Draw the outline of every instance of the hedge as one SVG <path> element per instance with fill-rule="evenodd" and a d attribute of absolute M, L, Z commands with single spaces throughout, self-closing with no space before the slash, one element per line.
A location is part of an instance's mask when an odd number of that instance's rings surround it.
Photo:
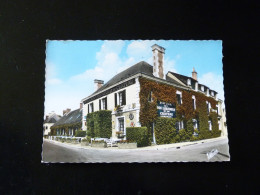
<path fill-rule="evenodd" d="M 80 130 L 76 131 L 75 137 L 85 137 L 86 135 L 86 131 L 85 131 Z"/>
<path fill-rule="evenodd" d="M 112 118 L 111 111 L 107 110 L 101 110 L 91 113 L 90 112 L 87 116 L 87 135 L 93 138 L 94 137 L 110 138 L 112 135 Z"/>
<path fill-rule="evenodd" d="M 151 141 L 149 135 L 149 133 L 147 127 L 127 127 L 126 130 L 126 138 L 129 142 L 133 142 L 137 143 L 137 147 L 151 146 Z"/>
<path fill-rule="evenodd" d="M 177 134 L 175 126 L 177 120 L 176 118 L 172 118 L 158 117 L 155 123 L 155 133 L 156 143 L 159 144 L 166 144 L 173 143 L 179 140 L 179 137 L 175 135 L 177 135 Z M 178 140 L 175 140 L 176 139 Z"/>

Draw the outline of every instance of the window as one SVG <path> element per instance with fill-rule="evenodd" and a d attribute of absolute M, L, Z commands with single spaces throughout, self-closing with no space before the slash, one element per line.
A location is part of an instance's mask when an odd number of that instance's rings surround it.
<path fill-rule="evenodd" d="M 119 94 L 119 104 L 120 106 L 123 105 L 123 93 L 121 91 Z"/>
<path fill-rule="evenodd" d="M 196 119 L 192 119 L 193 127 L 194 129 L 198 129 L 198 123 Z"/>
<path fill-rule="evenodd" d="M 208 121 L 209 127 L 210 132 L 212 130 L 212 126 L 211 121 Z"/>
<path fill-rule="evenodd" d="M 176 123 L 176 128 L 177 132 L 182 129 L 184 128 L 183 121 L 179 121 L 177 122 Z"/>
<path fill-rule="evenodd" d="M 201 91 L 204 91 L 204 86 L 201 86 Z"/>
<path fill-rule="evenodd" d="M 120 118 L 118 119 L 119 125 L 118 127 L 119 131 L 124 132 L 124 119 L 123 118 Z"/>
<path fill-rule="evenodd" d="M 88 113 L 90 113 L 94 112 L 94 107 L 93 102 L 89 104 L 88 105 Z"/>
<path fill-rule="evenodd" d="M 117 105 L 121 106 L 126 105 L 126 92 L 124 89 L 123 91 L 116 93 L 115 94 L 115 108 Z"/>
<path fill-rule="evenodd" d="M 196 110 L 196 99 L 194 95 L 193 94 L 192 99 L 193 110 Z"/>
<path fill-rule="evenodd" d="M 180 105 L 182 104 L 182 96 L 181 92 L 177 91 L 176 93 L 177 97 L 177 104 Z"/>
<path fill-rule="evenodd" d="M 104 99 L 99 100 L 99 110 L 107 110 L 107 98 L 102 98 Z"/>
<path fill-rule="evenodd" d="M 209 105 L 208 101 L 206 101 L 207 107 L 207 113 L 209 116 Z"/>
<path fill-rule="evenodd" d="M 211 92 L 211 96 L 214 96 L 214 92 L 212 90 Z"/>
<path fill-rule="evenodd" d="M 48 126 L 46 126 L 46 129 L 48 129 Z"/>
<path fill-rule="evenodd" d="M 152 90 L 149 94 L 148 99 L 149 102 L 152 102 Z"/>
<path fill-rule="evenodd" d="M 219 110 L 218 105 L 216 106 L 217 114 L 218 116 Z"/>
<path fill-rule="evenodd" d="M 187 81 L 187 85 L 190 86 L 191 84 L 191 80 L 189 78 Z"/>

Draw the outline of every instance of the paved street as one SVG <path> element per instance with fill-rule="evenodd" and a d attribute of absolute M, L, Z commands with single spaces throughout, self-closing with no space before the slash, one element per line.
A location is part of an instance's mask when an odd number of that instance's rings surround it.
<path fill-rule="evenodd" d="M 43 145 L 43 162 L 110 162 L 167 162 L 186 161 L 230 161 L 229 152 L 228 141 L 226 137 L 225 139 L 221 139 L 211 140 L 206 143 L 200 143 L 204 141 L 202 140 L 196 144 L 181 146 L 177 144 L 165 145 L 144 148 L 132 149 L 102 148 L 81 147 L 80 145 L 72 145 L 46 140 L 44 140 Z M 207 156 L 207 152 L 209 152 L 213 149 L 217 149 L 218 153 L 213 157 L 209 160 L 208 160 Z"/>

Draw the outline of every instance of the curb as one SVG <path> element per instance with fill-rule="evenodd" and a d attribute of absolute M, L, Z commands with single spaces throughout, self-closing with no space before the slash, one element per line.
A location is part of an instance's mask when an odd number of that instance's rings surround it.
<path fill-rule="evenodd" d="M 130 149 L 126 149 L 112 148 L 111 147 L 105 148 L 93 148 L 89 146 L 81 146 L 73 144 L 66 143 L 62 143 L 54 140 L 44 139 L 43 140 L 54 143 L 60 145 L 66 146 L 70 146 L 75 148 L 91 150 L 109 150 L 124 151 L 143 150 L 163 150 L 177 148 L 175 149 L 180 149 L 180 148 L 192 145 L 207 143 L 213 142 L 221 140 L 228 139 L 228 137 L 217 137 L 219 138 L 214 138 L 202 140 L 197 141 L 193 142 L 187 142 L 168 144 L 161 145 L 149 146 L 140 148 Z"/>

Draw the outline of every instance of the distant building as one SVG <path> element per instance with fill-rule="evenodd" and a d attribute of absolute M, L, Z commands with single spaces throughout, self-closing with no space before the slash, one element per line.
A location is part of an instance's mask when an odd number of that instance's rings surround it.
<path fill-rule="evenodd" d="M 55 123 L 52 127 L 52 135 L 58 135 L 75 136 L 76 130 L 81 130 L 82 118 L 82 108 L 81 108 L 71 111 L 71 109 L 69 109 L 63 110 L 63 115 L 59 121 Z"/>
<path fill-rule="evenodd" d="M 61 117 L 61 116 L 56 114 L 55 112 L 51 112 L 50 114 L 46 115 L 46 119 L 44 120 L 43 127 L 43 135 L 47 135 L 50 134 L 51 130 L 51 126 L 53 126 Z"/>
<path fill-rule="evenodd" d="M 126 132 L 126 127 L 141 127 L 140 118 L 140 112 L 143 106 L 140 100 L 140 94 L 141 88 L 146 86 L 141 84 L 140 79 L 144 78 L 157 83 L 161 86 L 164 85 L 170 86 L 176 89 L 176 98 L 177 100 L 176 105 L 183 105 L 183 91 L 192 91 L 197 95 L 202 94 L 208 98 L 212 98 L 218 102 L 217 110 L 211 109 L 210 102 L 206 101 L 208 115 L 212 111 L 217 112 L 218 114 L 219 127 L 223 132 L 225 127 L 223 121 L 222 100 L 217 99 L 217 93 L 215 90 L 211 89 L 205 85 L 199 83 L 197 79 L 197 73 L 193 67 L 192 77 L 182 75 L 169 71 L 164 75 L 164 57 L 165 49 L 162 47 L 155 44 L 152 46 L 153 56 L 153 66 L 143 61 L 140 62 L 121 72 L 116 75 L 106 83 L 102 80 L 95 80 L 96 90 L 95 92 L 81 101 L 83 103 L 82 124 L 82 129 L 87 131 L 86 118 L 87 114 L 93 112 L 100 110 L 112 110 L 112 137 L 116 137 L 116 131 Z M 192 95 L 191 109 L 196 110 L 196 95 Z M 178 123 L 176 128 L 179 129 L 185 128 L 182 121 Z M 197 119 L 193 119 L 194 127 L 199 129 L 199 125 Z M 211 130 L 212 126 L 211 121 L 207 121 L 209 130 Z M 152 101 L 151 95 L 146 101 Z M 119 106 L 121 110 L 117 110 Z M 152 90 L 149 91 L 152 95 Z M 167 112 L 164 117 L 167 117 Z"/>

